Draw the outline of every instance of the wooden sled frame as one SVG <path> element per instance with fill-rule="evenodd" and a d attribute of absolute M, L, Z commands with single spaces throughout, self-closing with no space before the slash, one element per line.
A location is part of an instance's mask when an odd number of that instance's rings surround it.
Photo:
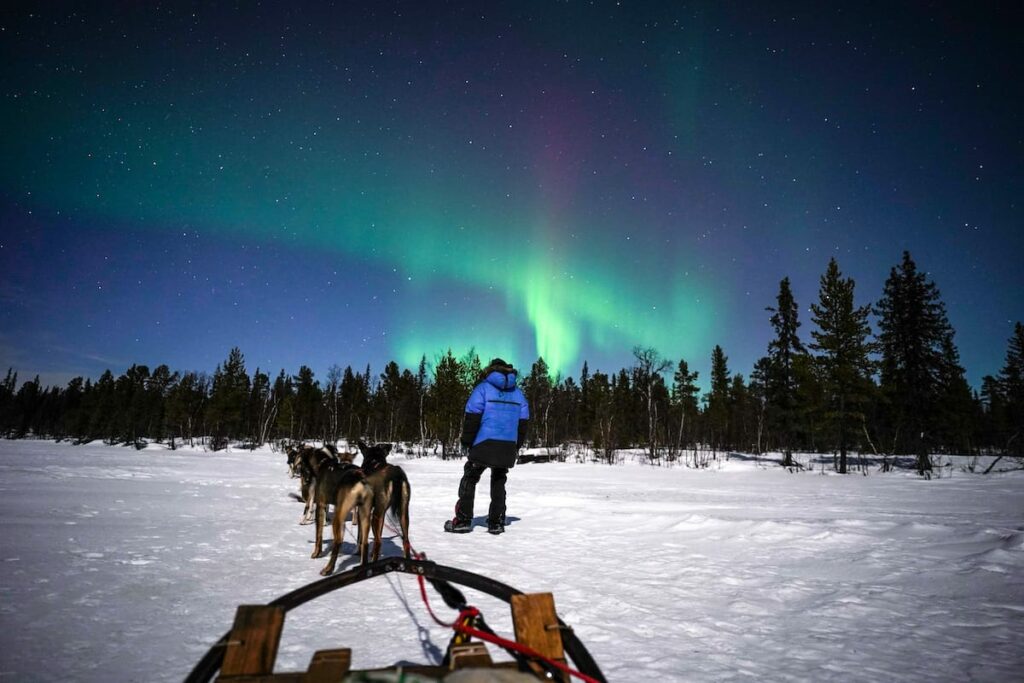
<path fill-rule="evenodd" d="M 306 672 L 272 673 L 286 613 L 302 604 L 354 583 L 393 572 L 409 573 L 434 581 L 458 583 L 510 603 L 516 640 L 551 659 L 565 663 L 567 654 L 579 670 L 599 681 L 606 680 L 589 653 L 568 626 L 557 617 L 551 593 L 526 594 L 489 578 L 427 561 L 387 558 L 311 583 L 265 605 L 243 605 L 238 608 L 232 629 L 213 646 L 185 679 L 186 683 L 208 683 L 220 671 L 216 681 L 227 683 L 314 683 L 341 682 L 351 670 L 351 650 L 346 648 L 316 651 Z M 452 646 L 448 666 L 403 666 L 401 670 L 440 678 L 451 670 L 472 667 L 495 668 L 515 668 L 516 662 L 493 663 L 485 644 L 476 641 Z"/>

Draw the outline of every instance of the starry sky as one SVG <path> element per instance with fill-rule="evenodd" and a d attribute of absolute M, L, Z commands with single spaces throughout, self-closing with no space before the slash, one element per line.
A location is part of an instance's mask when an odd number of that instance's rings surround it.
<path fill-rule="evenodd" d="M 5 5 L 0 20 L 0 365 L 54 384 L 138 363 L 209 372 L 239 345 L 250 369 L 293 372 L 306 363 L 322 378 L 330 364 L 379 369 L 392 358 L 407 368 L 450 349 L 503 357 L 524 368 L 541 354 L 556 371 L 577 377 L 583 361 L 608 372 L 630 365 L 637 344 L 690 362 L 705 383 L 712 346 L 722 345 L 732 370 L 747 374 L 770 340 L 769 312 L 782 277 L 791 278 L 807 341 L 811 327 L 808 309 L 831 256 L 857 283 L 858 304 L 874 302 L 905 248 L 941 290 L 970 382 L 999 371 L 1014 321 L 1024 319 L 1024 165 L 1022 9 L 1019 3 L 392 2 L 18 3 Z"/>

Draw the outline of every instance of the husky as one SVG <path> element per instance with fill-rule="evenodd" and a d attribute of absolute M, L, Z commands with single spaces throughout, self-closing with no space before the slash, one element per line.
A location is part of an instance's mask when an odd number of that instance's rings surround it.
<path fill-rule="evenodd" d="M 300 478 L 300 454 L 305 447 L 304 445 L 297 443 L 289 443 L 285 449 L 290 478 Z"/>
<path fill-rule="evenodd" d="M 336 447 L 331 444 L 326 444 L 319 449 L 308 445 L 297 445 L 289 449 L 289 465 L 294 474 L 291 476 L 300 478 L 300 493 L 299 497 L 305 504 L 303 514 L 300 520 L 300 526 L 313 523 L 315 506 L 313 493 L 316 485 L 316 477 L 314 467 L 317 462 L 327 459 L 343 464 L 352 464 L 356 454 L 352 452 L 339 453 Z"/>
<path fill-rule="evenodd" d="M 370 446 L 359 440 L 358 446 L 363 458 L 361 468 L 373 492 L 373 499 L 371 509 L 371 523 L 374 534 L 374 544 L 372 561 L 378 561 L 382 547 L 383 527 L 386 512 L 390 509 L 392 514 L 399 522 L 403 544 L 404 557 L 410 559 L 411 549 L 409 538 L 409 513 L 410 485 L 406 474 L 401 467 L 387 463 L 386 458 L 391 448 L 391 444 L 379 444 Z"/>
<path fill-rule="evenodd" d="M 304 510 L 299 523 L 301 525 L 311 524 L 313 520 L 313 498 L 312 493 L 315 481 L 308 459 L 313 457 L 316 449 L 304 444 L 294 443 L 287 446 L 286 452 L 290 478 L 299 478 L 299 495 L 295 497 L 305 504 Z"/>
<path fill-rule="evenodd" d="M 316 473 L 320 463 L 335 459 L 327 448 L 319 449 L 309 445 L 301 445 L 296 447 L 293 463 L 293 470 L 300 481 L 300 496 L 305 505 L 299 524 L 303 526 L 314 522 Z"/>
<path fill-rule="evenodd" d="M 314 481 L 312 495 L 315 507 L 315 544 L 311 559 L 318 559 L 322 553 L 323 531 L 329 504 L 336 506 L 332 521 L 333 536 L 329 563 L 319 572 L 325 576 L 331 574 L 334 570 L 343 539 L 345 519 L 353 512 L 358 513 L 357 535 L 358 539 L 357 545 L 361 563 L 366 563 L 368 555 L 368 539 L 370 527 L 364 520 L 369 520 L 373 499 L 373 491 L 368 484 L 362 470 L 349 463 L 341 463 L 331 457 L 328 449 L 311 449 L 307 456 Z"/>

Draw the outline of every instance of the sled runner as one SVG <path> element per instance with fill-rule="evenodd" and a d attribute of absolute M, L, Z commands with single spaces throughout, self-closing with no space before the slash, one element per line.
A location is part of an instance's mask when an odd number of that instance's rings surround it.
<path fill-rule="evenodd" d="M 243 605 L 238 608 L 233 627 L 205 654 L 186 679 L 186 683 L 204 683 L 215 679 L 222 683 L 320 683 L 350 681 L 460 681 L 482 683 L 490 681 L 573 680 L 604 683 L 606 679 L 583 644 L 556 615 L 551 593 L 527 594 L 489 578 L 422 559 L 388 558 L 310 583 L 265 605 Z M 425 582 L 431 583 L 448 606 L 460 612 L 451 627 L 455 631 L 441 665 L 416 665 L 365 670 L 351 670 L 351 650 L 346 648 L 316 651 L 306 672 L 272 673 L 286 612 L 338 589 L 392 572 L 409 573 L 419 578 L 422 597 L 431 616 L 440 624 L 427 599 Z M 454 584 L 469 587 L 510 604 L 516 640 L 503 639 L 489 628 L 478 610 L 470 606 Z M 484 641 L 507 651 L 515 660 L 511 662 L 494 662 Z M 568 665 L 566 655 L 572 660 L 575 670 Z"/>

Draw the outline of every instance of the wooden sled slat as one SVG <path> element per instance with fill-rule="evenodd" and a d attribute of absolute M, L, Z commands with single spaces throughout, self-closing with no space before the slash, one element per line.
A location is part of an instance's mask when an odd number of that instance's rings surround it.
<path fill-rule="evenodd" d="M 555 611 L 553 595 L 549 593 L 512 595 L 511 608 L 516 641 L 553 660 L 565 663 L 565 657 L 558 619 Z M 534 665 L 536 672 L 543 673 L 539 666 Z M 564 675 L 561 680 L 565 680 Z"/>
<path fill-rule="evenodd" d="M 489 652 L 484 644 L 479 642 L 472 642 L 454 646 L 451 651 L 450 656 L 450 669 L 455 670 L 465 668 L 490 668 L 494 665 Z"/>
<path fill-rule="evenodd" d="M 349 672 L 352 658 L 351 649 L 346 648 L 317 651 L 313 656 L 304 683 L 340 683 Z"/>
<path fill-rule="evenodd" d="M 285 611 L 281 607 L 262 605 L 243 605 L 238 607 L 234 623 L 221 667 L 220 679 L 238 676 L 260 676 L 272 674 L 285 618 Z"/>

